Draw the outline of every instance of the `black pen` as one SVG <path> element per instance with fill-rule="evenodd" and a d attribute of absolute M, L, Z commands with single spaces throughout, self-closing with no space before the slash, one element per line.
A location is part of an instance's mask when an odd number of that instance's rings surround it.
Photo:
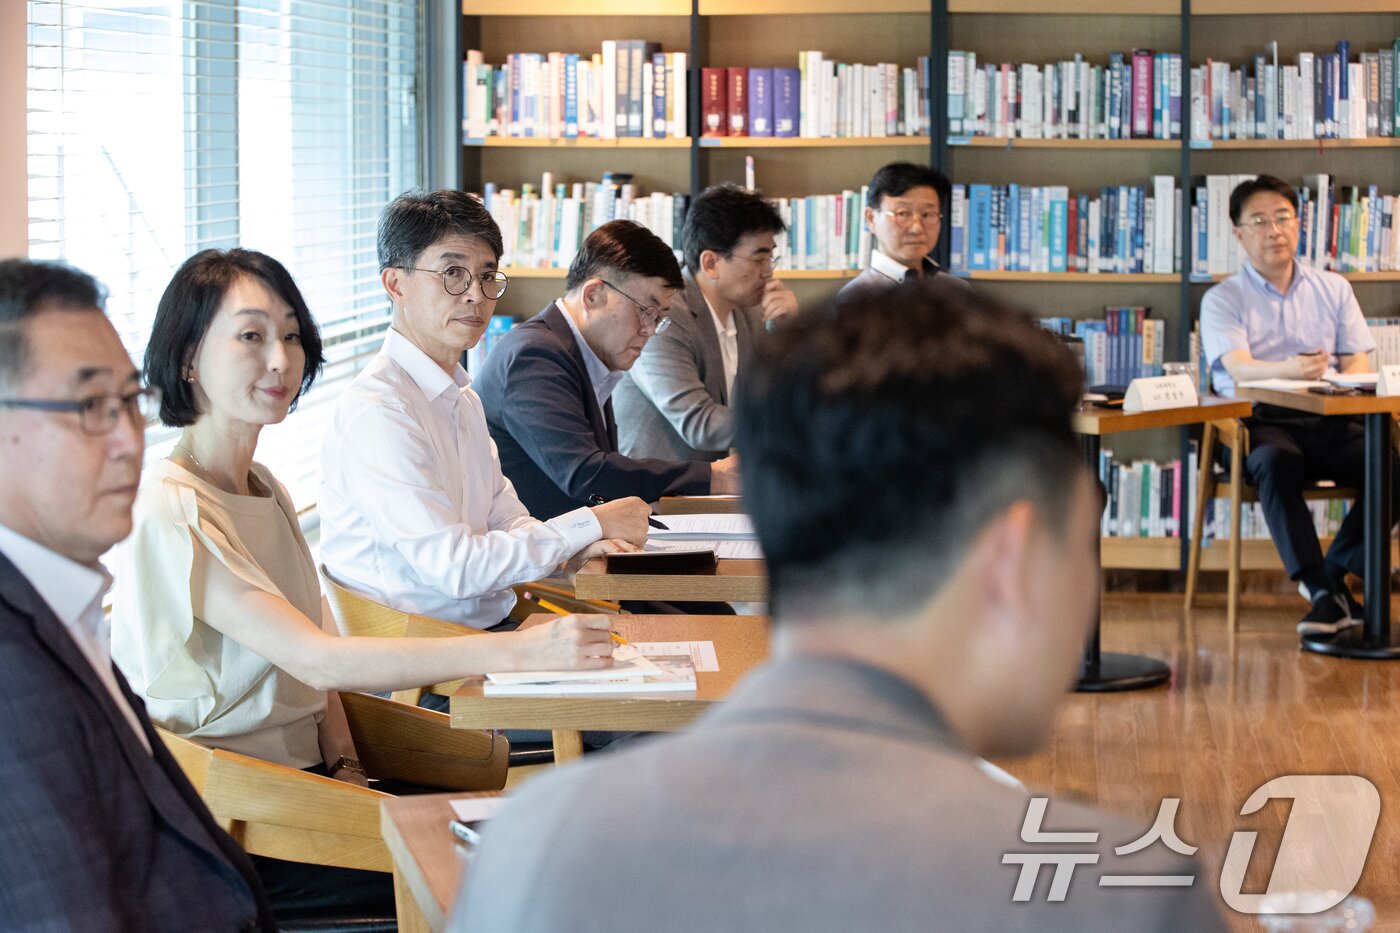
<path fill-rule="evenodd" d="M 590 505 L 597 506 L 605 504 L 608 500 L 598 494 L 590 495 L 588 500 Z M 665 525 L 652 516 L 648 515 L 648 523 L 651 527 L 663 530 L 671 530 Z"/>

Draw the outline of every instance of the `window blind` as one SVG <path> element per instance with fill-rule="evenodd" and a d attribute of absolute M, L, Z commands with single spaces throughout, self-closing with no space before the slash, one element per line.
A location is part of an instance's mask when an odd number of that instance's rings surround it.
<path fill-rule="evenodd" d="M 109 290 L 108 311 L 139 366 L 159 298 L 178 264 L 199 249 L 242 246 L 263 251 L 285 263 L 308 301 L 325 343 L 326 364 L 320 379 L 283 424 L 263 430 L 257 457 L 287 486 L 299 510 L 315 505 L 320 442 L 337 396 L 381 344 L 391 308 L 379 285 L 374 228 L 383 205 L 419 179 L 417 102 L 418 10 L 417 0 L 28 0 L 28 169 L 30 255 L 37 259 L 63 259 L 96 275 Z M 147 433 L 148 463 L 168 452 L 177 432 L 156 425 Z"/>

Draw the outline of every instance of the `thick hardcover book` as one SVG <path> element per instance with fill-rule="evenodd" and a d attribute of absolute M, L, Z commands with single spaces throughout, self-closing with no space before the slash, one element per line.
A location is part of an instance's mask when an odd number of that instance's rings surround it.
<path fill-rule="evenodd" d="M 1136 49 L 1132 51 L 1132 67 L 1131 82 L 1132 92 L 1131 115 L 1132 126 L 1131 137 L 1136 138 L 1150 138 L 1153 133 L 1152 111 L 1154 80 L 1154 58 L 1152 50 Z"/>
<path fill-rule="evenodd" d="M 728 95 L 727 84 L 727 72 L 725 68 L 702 68 L 702 90 L 701 101 L 702 123 L 702 135 L 708 137 L 727 136 L 729 123 L 727 108 Z"/>
<path fill-rule="evenodd" d="M 748 69 L 744 67 L 729 67 L 727 71 L 727 94 L 728 136 L 748 136 Z"/>
<path fill-rule="evenodd" d="M 749 73 L 749 117 L 748 124 L 749 134 L 754 137 L 770 137 L 774 135 L 774 100 L 773 96 L 774 68 L 750 68 Z"/>
<path fill-rule="evenodd" d="M 779 137 L 797 137 L 800 133 L 800 70 L 793 68 L 777 68 L 772 70 L 774 75 L 773 99 L 774 117 L 774 136 Z"/>

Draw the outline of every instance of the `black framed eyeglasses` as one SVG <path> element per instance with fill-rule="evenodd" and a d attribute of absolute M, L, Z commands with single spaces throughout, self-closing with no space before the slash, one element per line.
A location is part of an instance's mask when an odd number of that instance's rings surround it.
<path fill-rule="evenodd" d="M 142 430 L 159 415 L 161 392 L 153 386 L 125 394 L 104 394 L 73 400 L 35 399 L 16 398 L 0 399 L 0 407 L 27 409 L 61 413 L 77 413 L 84 433 L 94 436 L 103 436 L 115 430 L 124 413 L 137 428 Z"/>
<path fill-rule="evenodd" d="M 660 307 L 645 305 L 605 279 L 599 279 L 603 284 L 612 289 L 632 303 L 638 310 L 643 328 L 654 327 L 654 333 L 659 334 L 669 327 L 671 320 Z"/>
<path fill-rule="evenodd" d="M 508 277 L 504 273 L 497 271 L 487 272 L 476 275 L 464 267 L 454 265 L 442 270 L 427 269 L 412 267 L 402 267 L 409 271 L 421 271 L 441 276 L 444 289 L 449 295 L 460 296 L 469 290 L 473 281 L 479 281 L 484 297 L 494 300 L 499 299 L 505 293 L 508 283 Z"/>

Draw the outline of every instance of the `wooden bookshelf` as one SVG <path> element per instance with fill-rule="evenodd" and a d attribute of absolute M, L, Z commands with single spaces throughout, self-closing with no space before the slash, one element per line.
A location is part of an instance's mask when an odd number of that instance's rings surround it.
<path fill-rule="evenodd" d="M 688 149 L 692 146 L 690 138 L 533 138 L 511 137 L 464 138 L 462 145 L 468 147 L 483 148 L 566 149 Z"/>
<path fill-rule="evenodd" d="M 1058 149 L 1103 151 L 1122 150 L 1179 150 L 1182 142 L 1178 139 L 1169 140 L 1149 139 L 1044 139 L 1013 137 L 967 136 L 953 136 L 947 141 L 950 147 L 1011 150 L 1016 149 Z"/>
<path fill-rule="evenodd" d="M 929 147 L 930 139 L 924 136 L 850 137 L 833 138 L 813 137 L 742 137 L 701 137 L 698 142 L 699 148 L 774 149 L 811 148 L 833 149 L 850 148 L 884 148 L 906 146 Z"/>
<path fill-rule="evenodd" d="M 1205 151 L 1238 150 L 1271 150 L 1314 149 L 1318 150 L 1400 148 L 1400 138 L 1387 137 L 1352 139 L 1257 140 L 1242 139 L 1218 140 L 1190 140 L 1190 149 Z"/>
<path fill-rule="evenodd" d="M 1175 571 L 1181 568 L 1181 542 L 1179 538 L 1142 538 L 1102 537 L 1101 542 L 1101 565 L 1103 569 L 1162 570 Z"/>
<path fill-rule="evenodd" d="M 1182 4 L 1173 0 L 1140 0 L 1127 9 L 1128 5 L 1118 0 L 1071 0 L 1056 4 L 1037 3 L 1033 0 L 949 0 L 949 12 L 955 14 L 1041 14 L 1072 15 L 1077 14 L 1119 16 L 1127 14 L 1142 16 L 1179 16 Z"/>
<path fill-rule="evenodd" d="M 687 17 L 691 15 L 691 3 L 687 0 L 574 0 L 562 11 L 559 3 L 548 0 L 517 0 L 509 4 L 479 0 L 462 0 L 462 14 L 469 16 L 515 16 L 582 17 L 613 16 L 666 16 Z"/>
<path fill-rule="evenodd" d="M 928 13 L 930 8 L 928 0 L 883 0 L 873 3 L 863 3 L 858 0 L 766 0 L 756 3 L 749 0 L 699 0 L 699 15 L 704 16 L 782 15 L 857 14 L 902 13 Z"/>
<path fill-rule="evenodd" d="M 1247 15 L 1349 14 L 1356 13 L 1400 13 L 1400 3 L 1395 0 L 1193 0 L 1191 7 L 1192 15 L 1199 16 Z"/>

